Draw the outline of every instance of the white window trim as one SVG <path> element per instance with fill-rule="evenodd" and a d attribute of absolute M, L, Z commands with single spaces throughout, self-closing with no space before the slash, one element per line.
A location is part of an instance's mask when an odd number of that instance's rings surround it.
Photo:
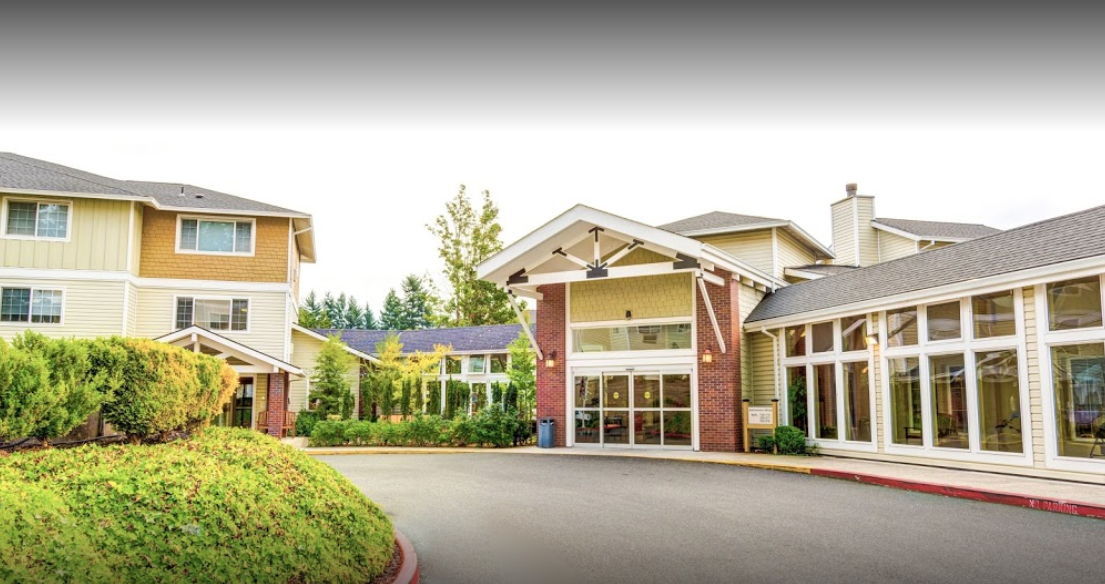
<path fill-rule="evenodd" d="M 1105 458 L 1082 458 L 1058 456 L 1058 430 L 1055 403 L 1056 393 L 1051 350 L 1053 346 L 1081 344 L 1105 344 L 1105 325 L 1064 331 L 1050 331 L 1050 316 L 1047 295 L 1047 282 L 1034 286 L 1037 320 L 1037 343 L 1040 366 L 1040 385 L 1042 408 L 1045 463 L 1048 468 L 1063 471 L 1101 473 L 1105 468 Z M 1098 275 L 1102 296 L 1102 305 L 1105 310 L 1105 275 Z M 1055 283 L 1075 278 L 1062 278 L 1048 283 Z"/>
<path fill-rule="evenodd" d="M 253 307 L 252 302 L 252 298 L 247 296 L 219 296 L 178 294 L 173 296 L 171 316 L 171 326 L 173 330 L 177 330 L 177 307 L 180 299 L 185 298 L 189 298 L 194 300 L 204 300 L 227 301 L 231 302 L 231 311 L 233 308 L 233 300 L 243 300 L 247 302 L 246 330 L 233 330 L 232 328 L 224 330 L 207 329 L 218 334 L 249 334 L 252 328 Z M 207 328 L 202 325 L 195 323 L 194 306 L 193 302 L 193 313 L 190 326 L 199 326 L 202 328 Z"/>
<path fill-rule="evenodd" d="M 465 368 L 469 375 L 483 376 L 487 374 L 488 364 L 488 355 L 478 354 L 476 355 L 471 355 L 465 358 L 466 364 Z M 483 367 L 478 371 L 472 370 L 473 362 L 473 358 L 482 358 Z"/>
<path fill-rule="evenodd" d="M 782 406 L 780 416 L 789 416 L 790 409 L 788 372 L 791 368 L 805 367 L 807 382 L 807 422 L 808 428 L 807 441 L 827 450 L 840 450 L 875 453 L 877 449 L 879 428 L 875 397 L 876 393 L 874 347 L 870 345 L 864 350 L 842 352 L 842 317 L 863 316 L 867 319 L 865 326 L 865 337 L 872 329 L 872 314 L 859 314 L 847 315 L 827 322 L 832 322 L 833 350 L 825 352 L 812 353 L 812 327 L 816 324 L 824 324 L 824 320 L 798 325 L 804 327 L 806 355 L 781 358 L 783 388 L 781 399 Z M 846 441 L 846 410 L 844 406 L 844 363 L 867 363 L 868 391 L 871 439 L 867 441 Z M 818 365 L 833 365 L 837 419 L 838 439 L 813 438 L 817 435 L 818 426 L 815 414 L 816 389 L 810 382 L 814 377 L 813 368 Z M 785 330 L 780 334 L 785 355 L 786 343 Z"/>
<path fill-rule="evenodd" d="M 880 326 L 880 346 L 884 347 L 881 352 L 883 413 L 883 443 L 886 454 L 1026 467 L 1033 465 L 1033 424 L 1031 410 L 1025 323 L 1025 310 L 1022 287 L 1014 287 L 1015 334 L 1009 336 L 975 339 L 971 299 L 974 295 L 960 298 L 961 308 L 961 339 L 928 342 L 927 304 L 917 304 L 918 322 L 918 344 L 892 348 L 886 347 L 887 326 Z M 890 392 L 889 360 L 894 358 L 917 357 L 921 379 L 922 427 L 929 430 L 932 426 L 931 381 L 929 373 L 929 357 L 950 354 L 963 354 L 966 372 L 970 449 L 964 450 L 935 447 L 931 431 L 924 432 L 922 446 L 894 444 L 892 440 L 893 414 Z M 975 353 L 990 350 L 1007 350 L 1014 349 L 1017 355 L 1022 447 L 1022 453 L 1005 453 L 981 450 L 982 429 L 978 417 L 978 398 Z M 886 310 L 879 313 L 880 322 L 886 323 Z M 943 299 L 930 304 L 945 304 L 949 300 Z"/>
<path fill-rule="evenodd" d="M 176 226 L 175 249 L 176 253 L 184 254 L 232 257 L 255 257 L 257 243 L 257 227 L 255 218 L 247 217 L 218 216 L 204 215 L 189 215 L 179 214 L 177 218 Z M 191 220 L 212 222 L 251 223 L 251 239 L 249 252 L 221 252 L 186 249 L 181 248 L 182 232 L 182 224 L 184 220 Z M 198 246 L 198 222 L 197 224 L 197 248 Z M 235 228 L 235 244 L 236 242 L 236 226 Z"/>
<path fill-rule="evenodd" d="M 66 306 L 67 298 L 67 291 L 65 287 L 53 287 L 49 288 L 19 285 L 0 286 L 0 292 L 4 289 L 27 289 L 31 290 L 31 297 L 28 312 L 28 321 L 24 322 L 16 322 L 0 321 L 0 326 L 7 328 L 13 328 L 26 329 L 34 327 L 41 327 L 50 328 L 61 327 L 65 325 Z M 41 322 L 37 323 L 31 321 L 35 292 L 61 292 L 62 299 L 61 304 L 61 315 L 58 323 L 45 323 Z"/>
<path fill-rule="evenodd" d="M 74 208 L 72 200 L 60 200 L 40 198 L 4 197 L 0 218 L 0 238 L 18 240 L 69 243 L 72 238 Z M 18 202 L 44 204 L 63 205 L 67 207 L 67 219 L 66 234 L 65 238 L 43 237 L 37 235 L 37 216 L 38 212 L 36 207 L 36 235 L 8 234 L 8 227 L 9 202 Z"/>

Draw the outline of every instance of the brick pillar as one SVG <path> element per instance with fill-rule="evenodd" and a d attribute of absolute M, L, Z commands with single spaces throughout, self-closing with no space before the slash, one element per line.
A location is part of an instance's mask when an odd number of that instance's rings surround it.
<path fill-rule="evenodd" d="M 279 438 L 283 437 L 282 429 L 286 407 L 286 392 L 288 385 L 288 372 L 283 372 L 270 374 L 268 380 L 268 396 L 267 400 L 268 420 L 268 427 L 267 431 L 269 435 Z"/>
<path fill-rule="evenodd" d="M 557 353 L 555 366 L 549 369 L 543 361 L 537 362 L 536 377 L 536 388 L 537 414 L 539 418 L 551 417 L 555 419 L 555 447 L 566 447 L 566 435 L 569 420 L 566 415 L 566 358 L 567 354 L 566 333 L 566 284 L 543 285 L 537 290 L 543 294 L 543 299 L 537 302 L 537 321 L 536 340 L 547 358 L 554 349 Z"/>
<path fill-rule="evenodd" d="M 722 354 L 711 320 L 700 291 L 696 306 L 696 317 L 698 352 L 698 396 L 700 439 L 700 450 L 705 451 L 719 451 L 734 452 L 743 450 L 743 444 L 741 412 L 740 355 L 739 291 L 740 283 L 732 280 L 731 274 L 717 269 L 715 273 L 725 279 L 725 286 L 717 286 L 707 283 L 706 288 L 726 346 L 726 353 Z M 713 363 L 701 363 L 701 354 L 707 346 L 712 349 Z"/>

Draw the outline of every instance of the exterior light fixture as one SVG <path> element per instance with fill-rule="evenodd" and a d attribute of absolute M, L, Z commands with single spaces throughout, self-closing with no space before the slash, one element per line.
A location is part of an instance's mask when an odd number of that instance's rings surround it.
<path fill-rule="evenodd" d="M 866 335 L 866 342 L 869 347 L 878 345 L 878 336 L 874 334 Z"/>
<path fill-rule="evenodd" d="M 553 350 L 545 359 L 545 364 L 547 368 L 551 368 L 555 367 L 556 363 L 557 351 Z"/>
<path fill-rule="evenodd" d="M 702 354 L 701 359 L 703 363 L 713 363 L 713 357 L 711 348 L 707 347 Z"/>
<path fill-rule="evenodd" d="M 627 320 L 631 320 L 632 318 L 632 314 L 631 310 L 626 310 L 625 313 L 625 319 Z"/>

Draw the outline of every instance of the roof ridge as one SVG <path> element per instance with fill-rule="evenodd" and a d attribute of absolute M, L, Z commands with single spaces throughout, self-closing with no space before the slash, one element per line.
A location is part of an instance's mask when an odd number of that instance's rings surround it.
<path fill-rule="evenodd" d="M 972 223 L 952 221 L 947 221 L 923 219 L 911 219 L 887 217 L 875 217 L 874 221 L 886 220 L 897 221 L 922 222 L 931 223 L 938 223 L 956 225 L 974 226 L 985 227 L 993 229 L 998 229 L 982 223 Z"/>
<path fill-rule="evenodd" d="M 102 187 L 118 189 L 143 198 L 152 199 L 152 197 L 135 192 L 117 185 L 103 184 L 99 182 L 78 176 L 67 171 L 75 171 L 117 183 L 125 183 L 129 181 L 104 176 L 70 167 L 13 153 L 2 152 L 0 156 L 12 162 L 50 172 L 56 172 L 77 180 L 97 185 Z M 56 168 L 48 168 L 39 164 L 33 164 L 26 161 L 34 161 L 40 163 L 49 164 Z M 16 155 L 19 159 L 11 157 Z M 58 170 L 60 168 L 66 171 Z"/>

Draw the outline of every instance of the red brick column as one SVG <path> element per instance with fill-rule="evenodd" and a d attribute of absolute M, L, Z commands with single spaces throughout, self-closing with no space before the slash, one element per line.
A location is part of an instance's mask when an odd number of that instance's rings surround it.
<path fill-rule="evenodd" d="M 555 447 L 566 447 L 566 434 L 569 430 L 566 412 L 566 359 L 567 353 L 566 332 L 566 284 L 543 285 L 537 290 L 543 294 L 543 299 L 537 302 L 537 322 L 536 339 L 547 360 L 554 349 L 557 353 L 555 367 L 548 368 L 544 361 L 538 361 L 536 371 L 536 388 L 537 416 L 541 418 L 550 417 L 555 419 Z"/>
<path fill-rule="evenodd" d="M 742 451 L 743 445 L 741 412 L 740 363 L 739 282 L 734 281 L 729 273 L 717 269 L 715 273 L 725 279 L 725 286 L 717 286 L 707 283 L 706 289 L 726 345 L 726 353 L 723 355 L 700 289 L 696 303 L 696 318 L 698 353 L 698 398 L 700 438 L 700 450 L 705 451 Z M 711 348 L 713 363 L 701 363 L 701 356 L 706 347 Z"/>
<path fill-rule="evenodd" d="M 278 438 L 282 438 L 282 429 L 286 407 L 286 390 L 288 383 L 288 372 L 281 372 L 268 375 L 268 397 L 267 401 L 268 417 L 268 434 Z"/>

